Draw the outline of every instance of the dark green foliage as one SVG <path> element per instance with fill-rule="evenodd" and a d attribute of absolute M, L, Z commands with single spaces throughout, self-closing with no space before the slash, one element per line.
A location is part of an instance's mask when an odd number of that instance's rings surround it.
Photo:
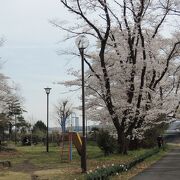
<path fill-rule="evenodd" d="M 113 136 L 111 136 L 107 130 L 102 130 L 104 129 L 100 130 L 99 131 L 97 135 L 97 144 L 102 151 L 103 151 L 105 156 L 106 156 L 114 152 L 117 146 L 117 142 Z"/>
<path fill-rule="evenodd" d="M 145 134 L 145 138 L 143 139 L 141 143 L 141 147 L 149 148 L 152 147 L 157 146 L 157 137 L 163 134 L 165 129 L 167 129 L 168 125 L 166 124 L 162 124 L 158 125 L 155 127 L 146 131 Z"/>
<path fill-rule="evenodd" d="M 32 137 L 32 143 L 35 144 L 40 143 L 38 142 L 42 143 L 45 143 L 46 136 L 46 132 L 44 131 L 42 131 L 38 129 L 35 129 L 37 130 L 33 132 Z"/>
<path fill-rule="evenodd" d="M 113 164 L 110 166 L 105 167 L 105 165 L 103 168 L 99 168 L 94 171 L 87 174 L 86 176 L 86 180 L 109 180 L 109 176 L 112 176 L 118 173 L 125 172 L 123 171 L 128 171 L 130 169 L 138 163 L 142 162 L 143 161 L 147 158 L 159 152 L 159 149 L 156 148 L 140 156 L 127 164 L 115 165 Z"/>
<path fill-rule="evenodd" d="M 45 124 L 43 123 L 45 122 L 43 122 L 40 120 L 36 122 L 33 127 L 33 132 L 37 130 L 39 130 L 45 132 L 46 132 L 47 128 Z"/>
<path fill-rule="evenodd" d="M 128 150 L 135 150 L 141 147 L 142 147 L 142 142 L 141 144 L 140 140 L 136 139 L 132 139 L 134 140 L 130 140 L 129 143 Z"/>
<path fill-rule="evenodd" d="M 33 144 L 37 144 L 39 142 L 43 143 L 46 141 L 44 141 L 46 137 L 46 133 L 47 129 L 46 125 L 40 120 L 36 122 L 33 127 L 32 132 L 32 142 Z"/>
<path fill-rule="evenodd" d="M 13 96 L 15 97 L 11 96 L 7 104 L 8 105 L 7 114 L 8 122 L 7 120 L 8 125 L 9 135 L 9 139 L 12 140 L 14 139 L 16 144 L 20 139 L 19 135 L 21 134 L 21 129 L 23 133 L 25 133 L 27 132 L 29 127 L 29 123 L 26 122 L 23 116 L 23 113 L 26 112 L 27 112 L 23 107 L 20 101 L 21 100 L 17 98 L 19 97 Z M 13 127 L 15 127 L 15 132 L 14 132 L 13 131 Z M 13 132 L 14 134 L 13 136 Z"/>

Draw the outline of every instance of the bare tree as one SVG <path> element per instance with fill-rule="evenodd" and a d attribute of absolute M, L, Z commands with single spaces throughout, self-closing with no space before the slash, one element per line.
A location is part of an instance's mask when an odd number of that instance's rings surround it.
<path fill-rule="evenodd" d="M 63 134 L 65 131 L 66 133 L 66 126 L 67 118 L 71 115 L 72 111 L 72 106 L 69 101 L 70 100 L 62 100 L 58 102 L 56 106 L 55 104 L 55 110 L 56 118 L 58 122 L 62 129 Z"/>

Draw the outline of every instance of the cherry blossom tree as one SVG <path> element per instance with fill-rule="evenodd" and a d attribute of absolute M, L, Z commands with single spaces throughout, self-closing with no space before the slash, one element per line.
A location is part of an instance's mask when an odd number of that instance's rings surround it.
<path fill-rule="evenodd" d="M 145 131 L 169 120 L 160 116 L 175 116 L 180 104 L 179 94 L 180 72 L 180 66 L 179 62 L 180 54 L 180 31 L 178 27 L 180 1 L 176 0 L 111 0 L 61 0 L 61 2 L 68 11 L 73 14 L 77 19 L 73 26 L 67 26 L 56 21 L 51 22 L 56 26 L 67 32 L 66 41 L 82 34 L 87 35 L 91 41 L 91 47 L 85 53 L 85 61 L 88 68 L 86 72 L 86 108 L 90 113 L 92 119 L 100 121 L 107 125 L 113 124 L 117 132 L 119 148 L 119 152 L 126 154 L 129 140 L 135 138 L 142 138 Z M 76 76 L 77 80 L 65 82 L 65 85 L 71 86 L 73 85 L 80 86 L 81 77 L 79 72 L 73 71 L 72 74 Z"/>

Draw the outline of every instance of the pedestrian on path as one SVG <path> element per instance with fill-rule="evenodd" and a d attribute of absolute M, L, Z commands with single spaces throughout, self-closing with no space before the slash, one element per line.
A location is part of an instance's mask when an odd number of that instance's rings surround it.
<path fill-rule="evenodd" d="M 157 139 L 157 143 L 159 148 L 163 147 L 164 141 L 162 136 L 158 136 Z"/>

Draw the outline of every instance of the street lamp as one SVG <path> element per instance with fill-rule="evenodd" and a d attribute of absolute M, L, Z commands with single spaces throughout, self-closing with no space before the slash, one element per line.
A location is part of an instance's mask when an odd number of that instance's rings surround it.
<path fill-rule="evenodd" d="M 47 87 L 48 88 L 44 88 L 46 92 L 47 96 L 47 123 L 46 136 L 46 152 L 49 152 L 49 146 L 48 133 L 48 129 L 49 115 L 49 96 L 51 88 Z"/>
<path fill-rule="evenodd" d="M 87 169 L 86 160 L 86 141 L 85 124 L 85 103 L 84 86 L 84 49 L 86 49 L 88 47 L 89 43 L 88 39 L 83 35 L 80 35 L 76 40 L 75 42 L 79 50 L 81 57 L 81 64 L 82 80 L 82 129 L 83 133 L 82 142 L 82 148 L 81 163 L 82 173 L 85 173 Z"/>

